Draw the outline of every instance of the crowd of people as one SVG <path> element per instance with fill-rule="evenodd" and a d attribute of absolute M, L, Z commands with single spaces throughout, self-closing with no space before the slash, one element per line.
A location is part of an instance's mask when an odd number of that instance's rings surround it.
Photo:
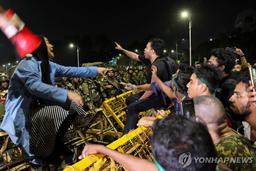
<path fill-rule="evenodd" d="M 172 73 L 172 79 L 167 81 L 159 75 L 158 68 L 153 62 L 149 62 L 151 77 L 149 84 L 139 85 L 132 85 L 126 86 L 131 89 L 138 90 L 143 90 L 141 94 L 137 94 L 127 99 L 128 108 L 126 113 L 125 134 L 139 126 L 153 126 L 152 149 L 154 157 L 154 163 L 149 162 L 110 150 L 105 147 L 98 145 L 86 145 L 80 159 L 90 154 L 101 153 L 109 155 L 130 170 L 140 170 L 137 168 L 147 168 L 147 170 L 232 170 L 252 170 L 256 169 L 256 156 L 254 144 L 255 140 L 255 114 L 256 94 L 254 85 L 255 77 L 255 70 L 247 61 L 242 49 L 226 47 L 211 50 L 208 62 L 198 65 L 194 68 L 184 63 L 179 64 L 176 72 Z M 204 144 L 195 142 L 199 136 L 200 129 L 193 129 L 194 133 L 187 133 L 187 128 L 192 131 L 188 124 L 183 124 L 177 120 L 189 120 L 195 125 L 203 123 L 207 129 L 210 136 L 210 140 L 203 140 Z M 165 115 L 164 110 L 167 107 L 172 109 L 175 116 L 168 116 L 159 121 L 155 116 L 138 118 L 138 113 L 151 108 L 156 109 L 158 114 Z M 126 55 L 138 60 L 146 58 L 150 61 L 151 57 L 148 53 L 148 49 L 154 52 L 154 41 L 158 39 L 152 39 L 148 43 L 144 51 L 144 57 L 137 56 L 137 57 L 117 44 L 117 49 L 121 49 Z M 171 125 L 174 127 L 170 130 L 167 123 L 161 127 L 163 134 L 153 131 L 158 122 L 166 122 L 171 118 L 177 121 Z M 188 151 L 192 158 L 190 165 L 184 167 L 184 163 L 179 160 L 180 156 Z M 190 99 L 193 100 L 194 113 L 189 114 L 185 113 L 186 101 Z M 195 161 L 196 156 L 205 158 L 210 157 L 215 160 L 211 162 L 200 163 Z M 206 156 L 200 153 L 200 150 L 193 151 L 192 149 L 207 146 L 204 151 Z M 157 140 L 161 142 L 154 146 L 155 136 Z M 160 96 L 157 100 L 151 95 Z M 183 132 L 178 134 L 181 126 Z M 238 58 L 241 62 L 240 64 L 236 63 Z M 162 65 L 161 69 L 166 71 Z M 239 70 L 235 69 L 240 65 Z M 180 137 L 176 137 L 177 133 Z"/>
<path fill-rule="evenodd" d="M 80 94 L 87 96 L 89 84 L 82 83 L 78 77 L 86 78 L 101 75 L 99 87 L 105 90 L 100 96 L 110 97 L 112 89 L 116 94 L 124 92 L 120 89 L 121 84 L 126 89 L 138 92 L 126 99 L 127 107 L 125 119 L 124 135 L 139 126 L 153 127 L 153 134 L 151 140 L 151 145 L 154 162 L 148 161 L 114 151 L 103 146 L 90 144 L 85 146 L 79 158 L 81 159 L 90 154 L 102 153 L 110 156 L 129 170 L 256 170 L 256 153 L 254 145 L 256 138 L 256 99 L 254 69 L 246 60 L 245 55 L 241 49 L 227 47 L 213 49 L 210 53 L 208 61 L 194 67 L 182 62 L 178 64 L 174 59 L 166 62 L 163 52 L 165 45 L 164 40 L 158 38 L 150 39 L 146 45 L 143 57 L 124 48 L 116 42 L 116 49 L 120 51 L 133 60 L 139 61 L 145 65 L 144 75 L 147 81 L 135 81 L 125 76 L 130 72 L 135 77 L 145 78 L 138 73 L 131 71 L 123 72 L 123 76 L 109 68 L 99 67 L 70 67 L 59 65 L 50 60 L 54 57 L 53 46 L 45 36 L 37 36 L 38 46 L 22 59 L 10 79 L 7 96 L 5 96 L 5 112 L 0 129 L 7 132 L 13 143 L 21 147 L 28 161 L 35 167 L 43 165 L 47 162 L 57 161 L 56 156 L 62 156 L 67 164 L 73 164 L 70 160 L 72 153 L 63 143 L 63 135 L 76 115 L 77 109 L 82 108 L 87 101 Z M 154 116 L 140 118 L 139 113 L 152 108 L 165 117 L 159 120 Z M 7 28 L 10 23 L 4 16 L 0 15 L 0 26 L 3 31 L 9 33 Z M 174 115 L 167 117 L 164 111 L 167 108 L 171 109 Z M 185 109 L 188 101 L 193 106 L 188 114 Z M 197 158 L 212 159 L 207 162 L 198 162 Z M 63 77 L 57 87 L 55 77 Z M 189 157 L 189 161 L 180 158 L 185 155 Z M 68 82 L 66 77 L 75 77 Z M 1 81 L 1 90 L 6 87 Z M 238 59 L 242 64 L 236 63 Z"/>
<path fill-rule="evenodd" d="M 57 86 L 65 88 L 76 91 L 83 97 L 85 104 L 89 109 L 95 108 L 99 108 L 104 100 L 108 99 L 112 97 L 115 97 L 120 94 L 126 92 L 125 86 L 119 83 L 128 83 L 136 85 L 137 84 L 142 84 L 146 82 L 146 79 L 144 75 L 145 67 L 141 66 L 135 66 L 131 67 L 123 66 L 115 67 L 117 66 L 112 66 L 112 70 L 108 72 L 105 76 L 98 76 L 94 78 L 70 78 L 64 77 L 56 79 Z"/>

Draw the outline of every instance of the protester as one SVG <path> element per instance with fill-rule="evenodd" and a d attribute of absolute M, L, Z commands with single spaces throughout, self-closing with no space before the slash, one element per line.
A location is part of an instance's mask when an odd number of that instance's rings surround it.
<path fill-rule="evenodd" d="M 121 164 L 125 168 L 130 171 L 139 171 L 143 170 L 152 171 L 165 171 L 181 170 L 186 171 L 192 170 L 201 171 L 214 171 L 216 168 L 216 163 L 201 163 L 194 160 L 195 157 L 216 158 L 216 152 L 213 143 L 209 134 L 205 126 L 201 124 L 183 117 L 181 116 L 168 116 L 161 120 L 156 121 L 153 127 L 153 134 L 151 140 L 152 150 L 154 159 L 154 163 L 129 155 L 118 152 L 101 145 L 95 145 L 89 144 L 85 146 L 79 158 L 81 159 L 91 154 L 95 154 L 100 153 L 107 155 Z M 181 160 L 182 156 L 188 154 L 190 159 L 188 164 L 187 164 Z"/>
<path fill-rule="evenodd" d="M 98 74 L 105 74 L 109 69 L 98 67 L 66 67 L 55 63 L 49 60 L 54 57 L 53 46 L 46 37 L 40 37 L 41 41 L 40 45 L 32 54 L 28 54 L 26 58 L 21 61 L 18 65 L 10 80 L 10 85 L 6 102 L 6 111 L 0 128 L 8 133 L 13 143 L 19 145 L 24 151 L 31 163 L 36 164 L 41 164 L 41 159 L 45 158 L 52 154 L 55 147 L 63 147 L 61 146 L 56 146 L 55 140 L 57 135 L 60 130 L 64 131 L 62 124 L 70 115 L 69 111 L 64 109 L 63 107 L 69 106 L 71 101 L 82 108 L 83 102 L 82 97 L 74 92 L 61 88 L 55 87 L 55 77 L 94 77 Z"/>

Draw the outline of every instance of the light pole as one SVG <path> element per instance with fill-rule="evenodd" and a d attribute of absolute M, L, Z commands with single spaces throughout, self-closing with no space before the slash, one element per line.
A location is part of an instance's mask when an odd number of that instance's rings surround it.
<path fill-rule="evenodd" d="M 191 14 L 187 11 L 182 11 L 181 13 L 181 17 L 183 18 L 187 18 L 189 22 L 189 28 L 188 26 L 189 30 L 189 64 L 191 67 L 192 63 L 192 33 L 191 35 L 192 29 L 192 25 Z"/>
<path fill-rule="evenodd" d="M 78 68 L 80 65 L 80 50 L 79 46 L 75 45 L 74 43 L 70 43 L 69 46 L 72 50 L 75 46 L 76 47 L 76 51 L 77 63 Z"/>

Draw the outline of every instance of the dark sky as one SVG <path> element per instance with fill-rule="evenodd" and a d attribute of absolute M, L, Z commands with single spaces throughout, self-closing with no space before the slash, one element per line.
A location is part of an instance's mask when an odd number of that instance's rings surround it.
<path fill-rule="evenodd" d="M 39 34 L 46 35 L 52 40 L 58 41 L 64 43 L 69 41 L 69 37 L 88 35 L 93 39 L 99 35 L 105 35 L 110 39 L 121 43 L 125 47 L 136 41 L 143 41 L 148 37 L 153 35 L 165 39 L 170 47 L 174 45 L 176 41 L 188 37 L 188 22 L 184 21 L 179 18 L 179 12 L 183 9 L 189 9 L 192 14 L 192 44 L 195 46 L 203 41 L 215 36 L 218 32 L 227 32 L 233 29 L 237 14 L 248 9 L 256 9 L 253 5 L 253 0 L 233 1 L 235 0 L 196 0 L 192 1 L 176 0 L 102 0 L 92 0 L 94 1 L 82 0 L 63 1 L 57 0 L 0 0 L 0 2 L 5 8 L 12 7 L 18 14 L 33 31 Z M 14 53 L 10 49 L 10 44 L 0 33 L 0 63 L 4 63 L 13 60 Z"/>

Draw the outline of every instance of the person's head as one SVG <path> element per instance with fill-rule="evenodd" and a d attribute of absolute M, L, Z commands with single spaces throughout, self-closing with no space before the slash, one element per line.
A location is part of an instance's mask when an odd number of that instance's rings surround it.
<path fill-rule="evenodd" d="M 145 49 L 144 50 L 144 54 L 145 58 L 149 59 L 153 57 L 157 57 L 162 56 L 165 45 L 165 44 L 164 40 L 158 38 L 154 38 L 154 39 L 149 40 L 147 44 Z"/>
<path fill-rule="evenodd" d="M 122 74 L 122 70 L 117 70 L 113 71 L 113 74 L 112 75 L 116 77 L 120 76 Z"/>
<path fill-rule="evenodd" d="M 62 82 L 67 82 L 68 81 L 68 77 L 62 77 Z"/>
<path fill-rule="evenodd" d="M 208 61 L 209 64 L 217 67 L 218 69 L 227 74 L 229 74 L 232 70 L 235 64 L 236 58 L 237 55 L 231 50 L 232 49 L 228 47 L 226 48 L 217 48 L 212 50 L 210 54 L 210 57 Z"/>
<path fill-rule="evenodd" d="M 203 95 L 205 96 L 199 96 L 194 98 L 195 115 L 198 120 L 207 125 L 208 129 L 209 129 L 212 127 L 217 128 L 221 125 L 225 123 L 226 123 L 226 119 L 225 110 L 223 105 L 216 97 L 212 96 L 207 96 Z"/>
<path fill-rule="evenodd" d="M 203 124 L 193 121 L 181 116 L 168 116 L 161 120 L 156 121 L 153 126 L 153 134 L 151 140 L 152 150 L 155 161 L 157 161 L 166 171 L 181 170 L 185 171 L 187 170 L 191 171 L 210 170 L 215 170 L 216 164 L 203 163 L 197 162 L 193 159 L 196 157 L 216 157 L 216 153 L 214 145 L 206 127 Z M 192 162 L 186 166 L 181 157 L 188 154 L 188 161 Z"/>
<path fill-rule="evenodd" d="M 78 77 L 73 77 L 72 79 L 72 83 L 75 84 L 79 84 L 80 78 Z"/>
<path fill-rule="evenodd" d="M 46 44 L 48 56 L 48 58 L 53 58 L 54 56 L 53 48 L 54 46 L 49 42 L 48 38 L 44 37 L 44 40 Z"/>
<path fill-rule="evenodd" d="M 237 83 L 236 79 L 232 78 L 229 78 L 225 80 L 226 81 L 222 83 L 221 88 L 221 93 L 219 93 L 217 97 L 220 99 L 225 107 L 229 107 L 230 102 L 229 101 L 230 97 L 233 95 L 234 91 L 235 88 Z M 234 72 L 233 75 L 238 74 L 240 73 L 236 72 Z"/>
<path fill-rule="evenodd" d="M 114 71 L 111 70 L 107 72 L 107 76 L 110 77 L 114 77 L 115 75 Z"/>
<path fill-rule="evenodd" d="M 220 73 L 216 68 L 216 67 L 206 64 L 205 64 L 200 67 L 195 69 L 194 73 L 191 76 L 190 81 L 187 85 L 188 89 L 188 95 L 191 99 L 192 98 L 202 95 L 209 95 L 214 94 L 219 86 L 220 80 L 221 78 Z"/>
<path fill-rule="evenodd" d="M 172 81 L 174 85 L 178 92 L 179 91 L 181 94 L 186 95 L 187 95 L 187 86 L 186 86 L 190 80 L 190 78 L 193 72 L 193 68 L 188 65 L 184 63 L 181 63 L 179 66 L 179 68 L 176 73 L 176 74 L 173 75 L 173 77 Z"/>
<path fill-rule="evenodd" d="M 9 83 L 9 81 L 7 75 L 3 74 L 1 75 L 0 76 L 0 89 L 8 89 Z"/>
<path fill-rule="evenodd" d="M 212 49 L 210 53 L 210 58 L 208 60 L 208 64 L 211 65 L 218 67 L 219 67 L 220 63 L 219 65 L 219 60 L 218 60 L 221 55 L 222 57 L 222 54 L 224 50 L 223 48 L 215 48 L 217 49 Z"/>
<path fill-rule="evenodd" d="M 248 95 L 249 82 L 250 80 L 249 72 L 245 71 L 244 71 L 236 78 L 237 80 L 233 94 L 229 99 L 230 103 L 230 107 L 235 113 L 245 117 L 249 115 L 251 113 L 249 100 Z"/>

